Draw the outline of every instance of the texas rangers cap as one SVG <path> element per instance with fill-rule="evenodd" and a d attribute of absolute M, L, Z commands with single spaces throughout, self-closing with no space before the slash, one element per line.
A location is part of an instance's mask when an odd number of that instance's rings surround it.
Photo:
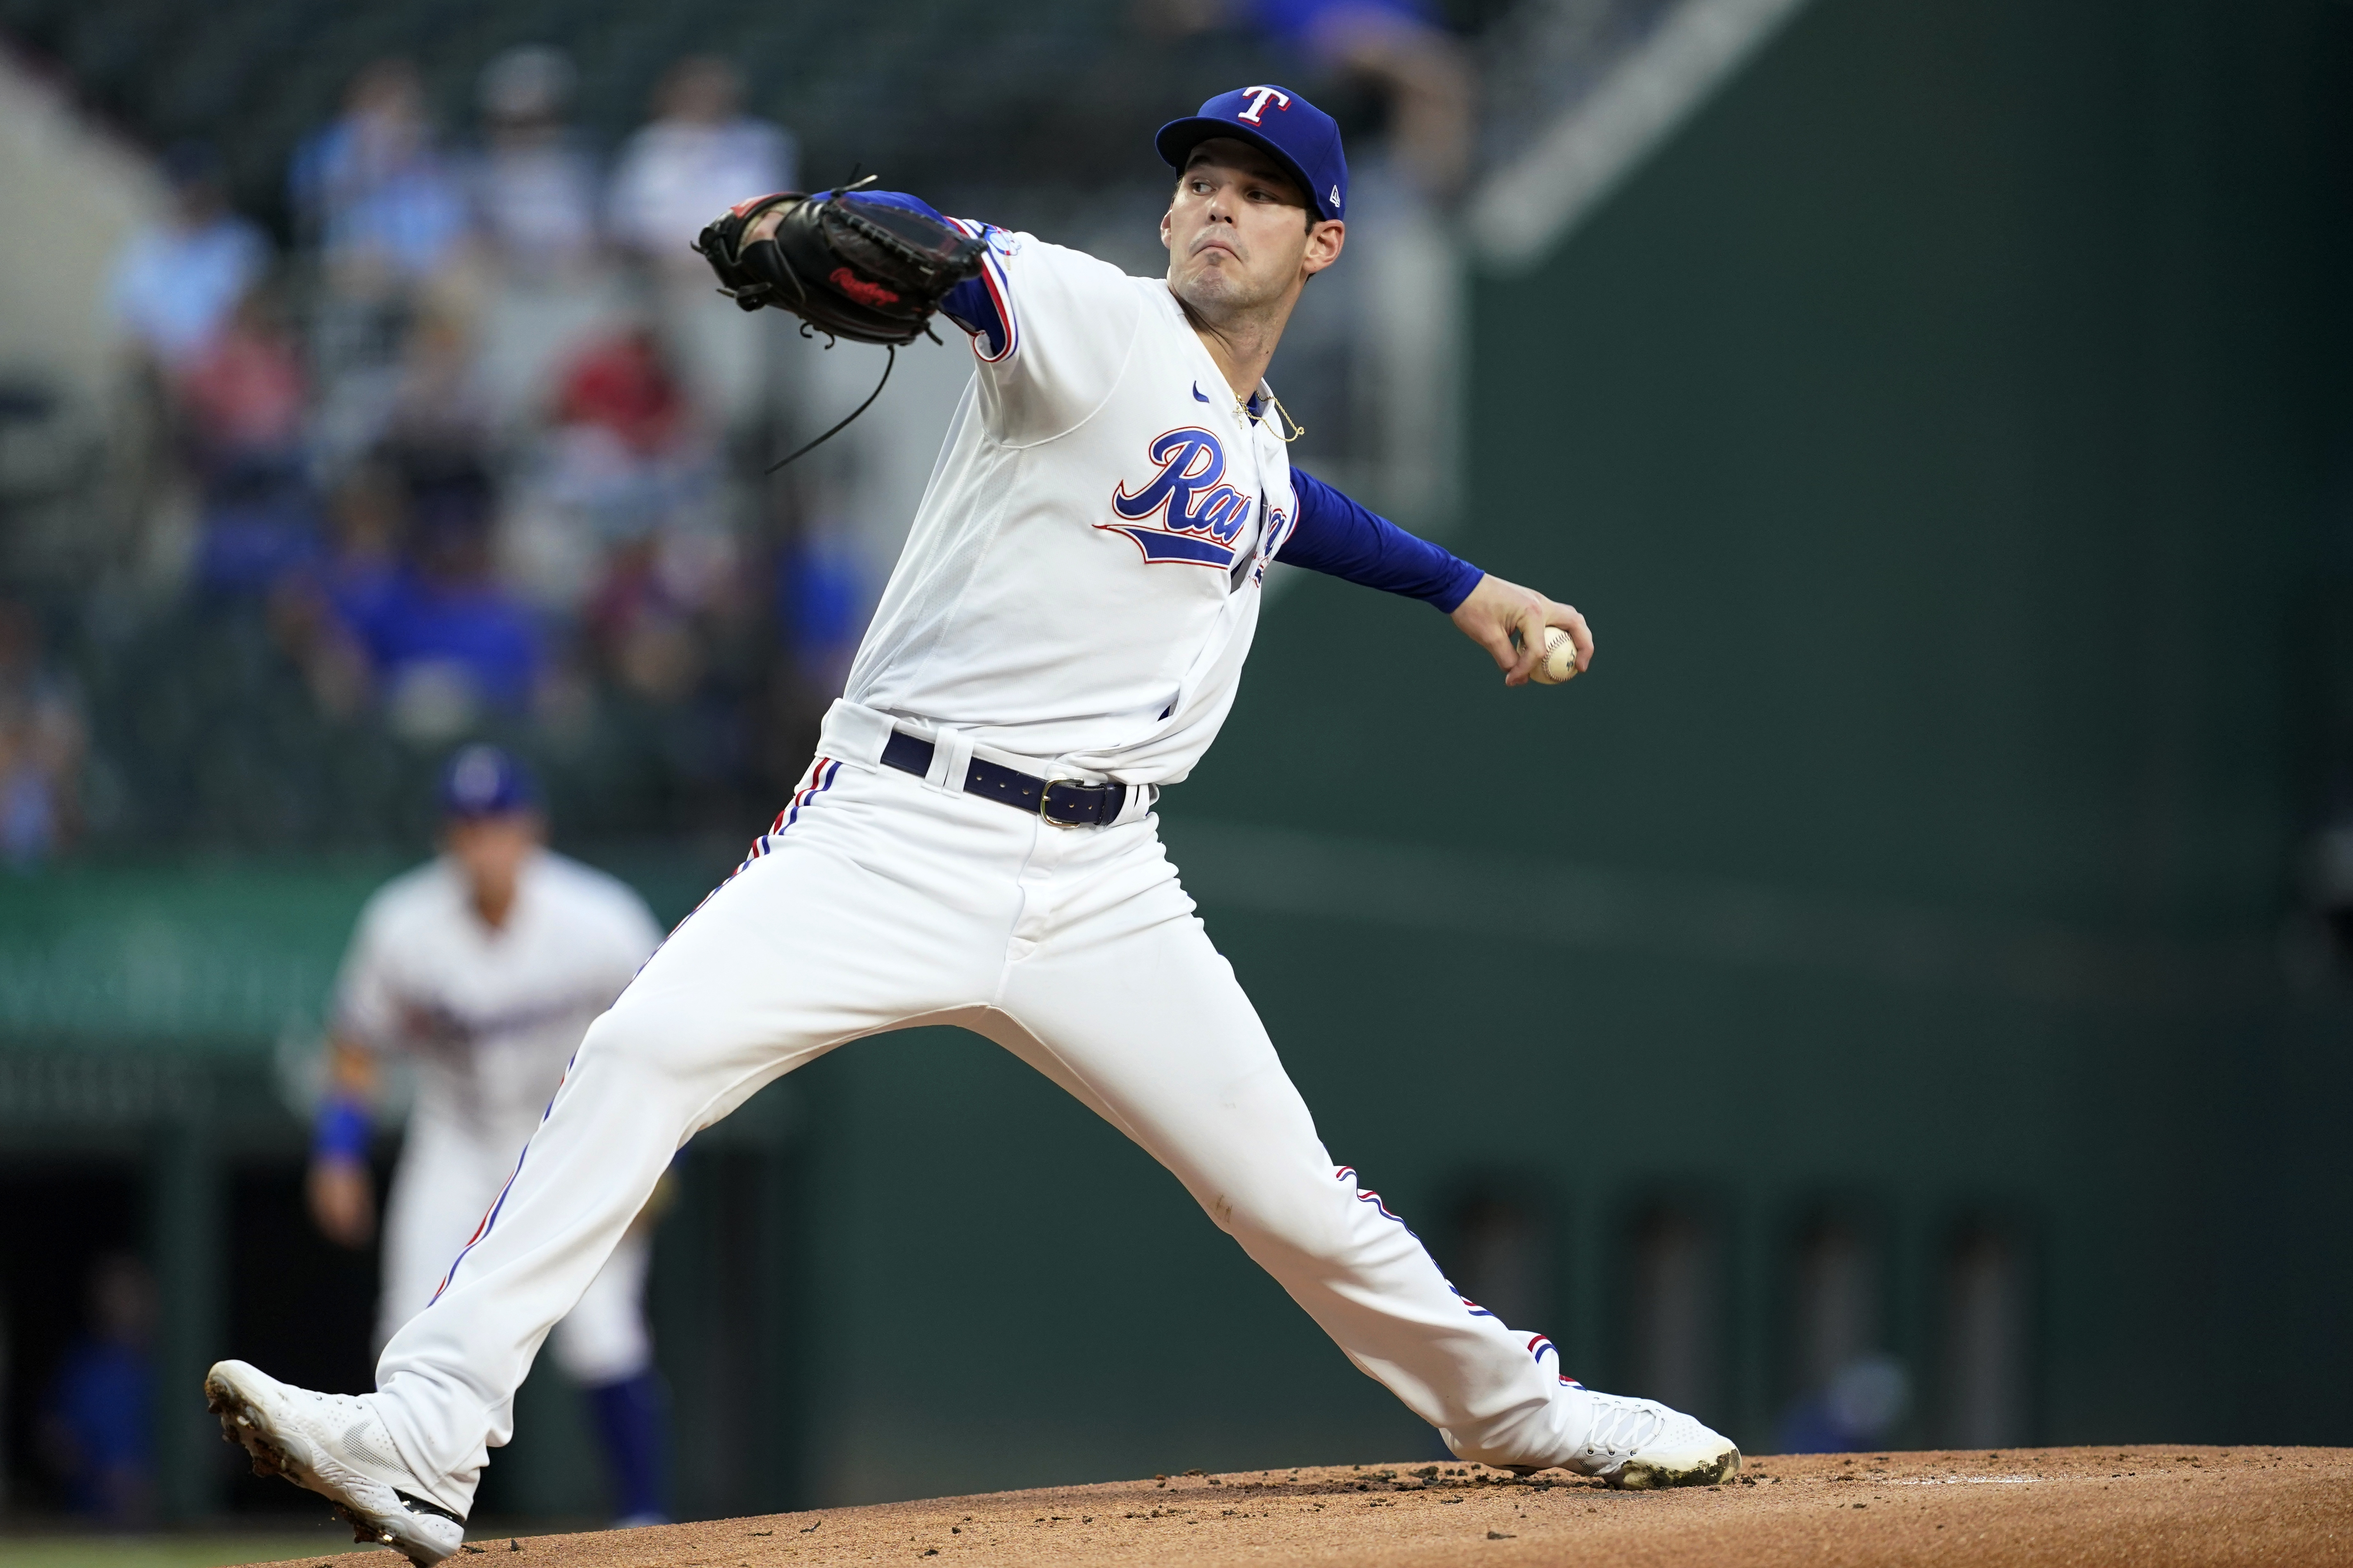
<path fill-rule="evenodd" d="M 538 804 L 537 790 L 528 772 L 517 759 L 501 748 L 482 742 L 463 747 L 452 756 L 442 773 L 438 797 L 445 817 L 473 818 L 509 815 L 534 809 Z"/>
<path fill-rule="evenodd" d="M 1195 144 L 1214 136 L 1234 137 L 1261 147 L 1292 173 L 1310 197 L 1318 219 L 1337 219 L 1345 216 L 1347 174 L 1338 124 L 1301 95 L 1276 85 L 1254 85 L 1219 95 L 1204 102 L 1197 115 L 1170 121 L 1156 132 L 1155 147 L 1166 163 L 1181 171 Z"/>

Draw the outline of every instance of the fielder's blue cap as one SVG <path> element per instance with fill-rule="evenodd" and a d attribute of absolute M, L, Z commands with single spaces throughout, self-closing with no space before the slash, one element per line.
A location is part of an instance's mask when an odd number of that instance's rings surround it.
<path fill-rule="evenodd" d="M 462 748 L 452 756 L 443 771 L 438 798 L 445 817 L 473 818 L 509 815 L 535 809 L 539 796 L 530 773 L 516 758 L 499 747 L 480 742 Z"/>
<path fill-rule="evenodd" d="M 1212 137 L 1233 137 L 1253 143 L 1269 153 L 1298 180 L 1319 220 L 1344 217 L 1348 177 L 1337 123 L 1299 94 L 1280 86 L 1261 84 L 1229 91 L 1207 100 L 1197 115 L 1170 121 L 1157 132 L 1155 147 L 1171 166 L 1182 170 L 1195 144 Z"/>

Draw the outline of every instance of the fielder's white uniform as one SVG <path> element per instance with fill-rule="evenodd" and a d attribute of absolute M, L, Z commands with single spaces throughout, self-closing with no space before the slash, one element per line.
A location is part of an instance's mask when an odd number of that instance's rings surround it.
<path fill-rule="evenodd" d="M 386 883 L 365 905 L 338 981 L 337 1029 L 352 1041 L 415 1063 L 417 1095 L 385 1210 L 377 1344 L 427 1305 L 460 1249 L 483 1221 L 540 1121 L 588 1026 L 617 996 L 658 943 L 659 932 L 641 900 L 617 879 L 543 849 L 524 862 L 506 923 L 493 931 L 480 919 L 462 873 L 440 858 Z M 649 1247 L 641 1236 L 623 1239 L 586 1285 L 556 1331 L 555 1352 L 566 1373 L 591 1387 L 634 1375 L 649 1364 L 650 1346 L 640 1305 Z"/>
<path fill-rule="evenodd" d="M 936 464 L 910 539 L 802 784 L 742 868 L 679 928 L 588 1037 L 496 1214 L 435 1306 L 406 1323 L 384 1352 L 375 1403 L 409 1469 L 438 1489 L 431 1500 L 461 1515 L 543 1336 L 586 1291 L 681 1143 L 779 1076 L 858 1037 L 916 1024 L 959 1023 L 1013 1051 L 1148 1150 L 1344 1349 L 1471 1459 L 1539 1467 L 1567 1460 L 1589 1431 L 1588 1395 L 1559 1376 L 1552 1347 L 1459 1298 L 1412 1234 L 1328 1153 L 1252 1007 L 1196 916 L 1149 815 L 1155 787 L 1185 778 L 1229 712 L 1259 610 L 1261 572 L 1296 513 L 1283 441 L 1240 409 L 1166 285 L 1030 237 L 989 230 L 984 295 L 962 310 L 979 363 Z M 1111 825 L 1067 829 L 958 789 L 975 756 L 1024 770 L 1132 785 Z M 880 765 L 894 727 L 935 742 L 928 777 Z"/>

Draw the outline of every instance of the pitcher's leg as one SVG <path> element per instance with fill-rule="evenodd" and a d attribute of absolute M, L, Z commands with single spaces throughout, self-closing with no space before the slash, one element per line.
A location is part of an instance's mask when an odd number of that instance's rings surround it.
<path fill-rule="evenodd" d="M 1082 944 L 1047 944 L 1011 966 L 992 1030 L 1002 1042 L 1118 1126 L 1181 1180 L 1206 1211 L 1307 1310 L 1356 1365 L 1388 1387 L 1468 1460 L 1534 1467 L 1562 1462 L 1584 1439 L 1590 1418 L 1583 1391 L 1562 1381 L 1548 1341 L 1513 1330 L 1455 1294 L 1416 1237 L 1329 1156 L 1251 1005 L 1173 883 L 1133 900 L 1132 927 L 1107 942 L 1098 931 Z"/>
<path fill-rule="evenodd" d="M 389 1184 L 383 1211 L 378 1316 L 371 1349 L 378 1354 L 397 1329 L 427 1304 L 453 1257 L 478 1222 L 512 1167 L 514 1149 L 493 1154 L 479 1139 L 420 1110 L 410 1117 L 399 1160 Z"/>
<path fill-rule="evenodd" d="M 505 1443 L 512 1426 L 511 1401 L 551 1327 L 575 1306 L 636 1216 L 681 1143 L 771 1080 L 848 1039 L 984 995 L 1002 948 L 1002 921 L 985 937 L 972 868 L 911 858 L 912 830 L 884 841 L 900 858 L 895 876 L 869 869 L 860 850 L 878 832 L 836 833 L 812 813 L 771 854 L 753 861 L 673 933 L 610 1011 L 591 1026 L 544 1120 L 434 1301 L 394 1334 L 379 1363 L 375 1405 L 408 1468 L 438 1488 L 430 1500 L 462 1515 L 491 1447 Z M 845 776 L 827 800 L 871 815 L 871 779 Z"/>

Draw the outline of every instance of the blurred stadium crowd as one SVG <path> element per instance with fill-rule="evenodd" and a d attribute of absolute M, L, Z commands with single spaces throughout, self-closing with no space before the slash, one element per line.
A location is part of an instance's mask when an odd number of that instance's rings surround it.
<path fill-rule="evenodd" d="M 763 771 L 753 748 L 765 709 L 794 700 L 761 644 L 763 626 L 791 622 L 815 671 L 847 630 L 846 590 L 786 548 L 758 562 L 758 436 L 776 421 L 761 333 L 745 330 L 680 237 L 744 192 L 792 186 L 798 172 L 789 133 L 740 111 L 736 73 L 715 58 L 681 60 L 662 80 L 654 117 L 600 170 L 565 119 L 573 71 L 561 51 L 530 45 L 499 54 L 481 75 L 480 140 L 452 148 L 436 133 L 414 66 L 388 58 L 360 72 L 339 115 L 300 143 L 288 175 L 301 282 L 276 268 L 269 237 L 229 206 L 216 162 L 190 142 L 170 153 L 173 206 L 124 249 L 109 296 L 153 385 L 171 459 L 156 479 L 185 516 L 186 609 L 218 632 L 245 631 L 305 718 L 332 726 L 371 717 L 388 738 L 434 749 L 485 727 L 518 731 L 559 752 L 590 731 L 599 704 L 673 716 L 656 741 L 681 787 L 710 786 Z"/>

